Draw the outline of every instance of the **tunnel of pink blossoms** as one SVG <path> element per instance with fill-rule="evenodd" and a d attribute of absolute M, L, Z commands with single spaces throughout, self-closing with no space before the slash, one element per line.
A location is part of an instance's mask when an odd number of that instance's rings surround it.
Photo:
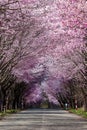
<path fill-rule="evenodd" d="M 75 78 L 80 79 L 81 78 L 80 74 L 81 70 L 84 74 L 85 71 L 84 66 L 84 59 L 82 53 L 84 51 L 86 51 L 86 44 L 84 40 L 85 34 L 86 36 L 87 26 L 87 1 L 85 0 L 18 0 L 17 2 L 11 5 L 10 3 L 9 8 L 14 8 L 14 10 L 20 6 L 21 12 L 19 15 L 15 10 L 14 16 L 9 16 L 8 14 L 8 18 L 12 18 L 11 20 L 16 18 L 16 22 L 14 19 L 11 24 L 17 24 L 17 20 L 20 21 L 20 15 L 23 16 L 21 28 L 24 27 L 24 36 L 21 43 L 22 53 L 25 53 L 25 55 L 12 70 L 12 74 L 14 74 L 18 79 L 18 81 L 22 81 L 26 83 L 27 84 L 27 88 L 24 94 L 24 98 L 27 104 L 48 101 L 54 103 L 52 104 L 60 105 L 60 101 L 58 97 L 60 96 L 60 95 L 66 99 L 66 96 L 68 99 L 69 94 L 69 90 L 66 86 L 68 81 L 69 81 Z M 14 44 L 14 47 L 18 45 L 17 40 L 16 40 Z M 15 31 L 13 30 L 9 30 L 8 33 L 12 33 Z M 12 50 L 11 49 L 11 52 L 7 52 L 9 56 L 10 54 L 11 56 Z M 3 0 L 2 2 L 3 4 L 8 0 Z"/>
<path fill-rule="evenodd" d="M 79 69 L 83 69 L 83 64 L 79 62 L 82 60 L 81 55 L 77 55 L 78 51 L 81 51 L 84 47 L 83 36 L 84 38 L 85 32 L 85 28 L 87 25 L 87 18 L 84 11 L 86 11 L 86 7 L 85 2 L 87 1 L 75 0 L 66 0 L 68 1 L 60 0 L 29 0 L 23 0 L 19 3 L 23 6 L 23 13 L 26 15 L 30 15 L 31 17 L 31 25 L 29 28 L 29 35 L 26 36 L 24 40 L 23 44 L 27 46 L 26 51 L 30 54 L 25 57 L 20 63 L 17 67 L 14 72 L 20 79 L 28 83 L 36 79 L 36 83 L 34 83 L 30 91 L 31 91 L 29 94 L 28 90 L 26 94 L 26 98 L 25 96 L 27 102 L 35 102 L 39 101 L 43 98 L 45 99 L 42 100 L 47 100 L 43 96 L 44 92 L 49 101 L 58 104 L 58 99 L 57 101 L 56 95 L 61 92 L 65 95 L 68 93 L 64 90 L 63 85 L 64 79 L 72 79 Z M 74 66 L 73 60 L 77 62 L 78 62 L 78 66 Z M 72 60 L 71 61 L 68 57 L 70 56 L 74 59 Z M 25 16 L 25 20 L 26 22 L 26 18 Z"/>

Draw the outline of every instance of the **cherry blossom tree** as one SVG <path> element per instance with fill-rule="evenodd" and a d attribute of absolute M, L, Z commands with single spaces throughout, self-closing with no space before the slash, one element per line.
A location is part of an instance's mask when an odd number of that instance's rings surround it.
<path fill-rule="evenodd" d="M 52 1 L 46 0 L 45 1 L 39 0 L 31 0 L 24 1 L 22 0 L 22 4 L 26 7 L 27 12 L 31 10 L 31 16 L 32 16 L 37 19 L 38 17 L 38 22 L 40 22 L 44 29 L 41 34 L 37 31 L 36 35 L 36 39 L 32 37 L 33 46 L 37 47 L 37 44 L 41 44 L 40 49 L 41 50 L 37 49 L 33 54 L 36 54 L 37 61 L 40 62 L 35 65 L 36 66 L 30 68 L 31 72 L 32 73 L 29 73 L 29 69 L 26 69 L 26 73 L 28 73 L 28 75 L 32 75 L 33 73 L 33 76 L 38 75 L 34 72 L 34 68 L 40 73 L 44 71 L 39 68 L 45 66 L 46 66 L 51 74 L 50 73 L 50 78 L 51 76 L 58 77 L 63 77 L 68 79 L 72 79 L 74 76 L 77 80 L 78 78 L 81 82 L 81 74 L 83 79 L 85 78 L 85 74 L 84 65 L 85 59 L 84 61 L 83 55 L 86 50 L 86 45 L 83 39 L 86 33 L 87 21 L 86 11 L 87 3 L 85 0 L 76 0 L 78 1 L 70 0 L 65 1 L 63 0 L 55 0 L 57 1 L 51 0 Z M 19 77 L 21 77 L 20 72 L 18 69 L 17 72 L 19 75 Z M 32 36 L 35 32 L 32 31 L 33 32 Z M 23 73 L 24 73 L 23 71 L 22 75 L 23 77 Z M 38 27 L 41 28 L 41 26 Z M 24 70 L 23 67 L 22 70 Z"/>
<path fill-rule="evenodd" d="M 87 4 L 86 0 L 65 0 L 67 1 L 61 0 L 43 0 L 45 1 L 39 0 L 24 0 L 16 1 L 16 7 L 13 3 L 15 3 L 11 0 L 12 1 L 3 1 L 1 8 L 3 12 L 5 9 L 3 11 L 3 3 L 6 3 L 4 7 L 10 7 L 7 9 L 7 13 L 10 11 L 10 16 L 7 15 L 9 20 L 9 16 L 12 19 L 11 21 L 7 20 L 7 24 L 5 18 L 3 26 L 9 28 L 9 25 L 11 25 L 10 29 L 6 29 L 12 33 L 14 34 L 10 34 L 7 32 L 12 39 L 11 35 L 15 34 L 17 39 L 17 40 L 13 42 L 18 44 L 12 44 L 13 47 L 17 46 L 18 54 L 28 54 L 23 58 L 21 59 L 20 63 L 17 64 L 16 67 L 12 68 L 12 73 L 22 81 L 23 81 L 29 84 L 29 83 L 33 82 L 34 84 L 32 87 L 31 91 L 33 92 L 25 94 L 26 102 L 35 102 L 43 99 L 43 93 L 45 93 L 46 99 L 55 103 L 58 103 L 58 99 L 60 94 L 66 99 L 67 92 L 65 88 L 64 87 L 62 78 L 67 81 L 67 80 L 71 80 L 74 78 L 81 83 L 83 95 L 85 96 L 84 100 L 86 100 L 86 96 L 87 94 L 85 93 L 87 88 L 83 85 L 87 83 L 86 69 L 87 67 L 86 61 L 87 47 L 85 42 L 84 39 L 86 37 L 87 21 Z M 10 53 L 14 51 L 11 47 L 11 50 L 8 56 L 11 55 L 12 54 Z M 9 38 L 5 41 L 11 41 Z M 8 6 L 7 2 L 8 4 L 9 2 L 10 6 Z M 6 51 L 6 54 L 8 54 L 8 51 Z M 36 90 L 33 90 L 34 86 Z M 50 81 L 53 79 L 53 82 Z M 17 21 L 15 24 L 15 20 Z M 58 83 L 60 82 L 60 86 Z M 86 101 L 85 104 L 87 104 Z M 1 23 L 2 25 L 2 20 Z M 44 83 L 45 85 L 42 84 Z M 29 90 L 30 92 L 30 87 Z"/>
<path fill-rule="evenodd" d="M 16 81 L 16 79 L 12 71 L 14 68 L 23 57 L 26 56 L 27 52 L 23 49 L 26 48 L 26 45 L 23 45 L 24 38 L 26 38 L 26 37 L 29 32 L 29 30 L 30 24 L 34 24 L 34 20 L 31 19 L 26 16 L 26 19 L 24 19 L 24 14 L 22 12 L 21 7 L 19 1 L 9 0 L 11 1 L 7 0 L 3 1 L 1 0 L 0 3 L 0 36 L 0 83 L 1 101 L 5 105 L 8 97 L 8 93 L 12 87 L 12 83 L 13 85 Z M 26 23 L 27 22 L 29 23 Z"/>

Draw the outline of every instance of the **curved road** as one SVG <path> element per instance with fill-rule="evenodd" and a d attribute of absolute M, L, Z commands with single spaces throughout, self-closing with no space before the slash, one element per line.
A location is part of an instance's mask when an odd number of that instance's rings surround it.
<path fill-rule="evenodd" d="M 23 111 L 19 113 L 10 115 L 6 117 L 2 120 L 0 120 L 0 130 L 87 130 L 87 120 L 78 116 L 77 116 L 73 114 L 68 113 L 67 111 L 61 110 L 44 110 L 46 109 L 32 110 L 31 109 L 29 110 Z"/>

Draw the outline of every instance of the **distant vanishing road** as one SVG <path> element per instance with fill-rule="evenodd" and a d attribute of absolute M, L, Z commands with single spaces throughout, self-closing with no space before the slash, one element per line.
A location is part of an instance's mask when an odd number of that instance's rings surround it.
<path fill-rule="evenodd" d="M 32 109 L 27 110 L 20 112 L 19 113 L 10 115 L 6 117 L 2 120 L 0 120 L 0 130 L 87 130 L 87 120 L 78 116 L 75 115 L 67 112 L 68 111 L 60 110 L 54 110 L 46 109 L 48 110 L 42 109 Z"/>

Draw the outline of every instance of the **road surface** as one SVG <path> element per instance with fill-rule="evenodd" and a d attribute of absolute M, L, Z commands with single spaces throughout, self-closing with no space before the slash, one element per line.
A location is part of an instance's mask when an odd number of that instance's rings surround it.
<path fill-rule="evenodd" d="M 67 112 L 68 111 L 60 110 L 48 110 L 42 109 L 36 110 L 32 109 L 34 110 L 29 109 L 31 110 L 27 110 L 17 113 L 18 114 L 13 114 L 6 117 L 2 120 L 0 120 L 0 130 L 87 130 L 87 120 L 78 116 L 75 115 Z"/>

